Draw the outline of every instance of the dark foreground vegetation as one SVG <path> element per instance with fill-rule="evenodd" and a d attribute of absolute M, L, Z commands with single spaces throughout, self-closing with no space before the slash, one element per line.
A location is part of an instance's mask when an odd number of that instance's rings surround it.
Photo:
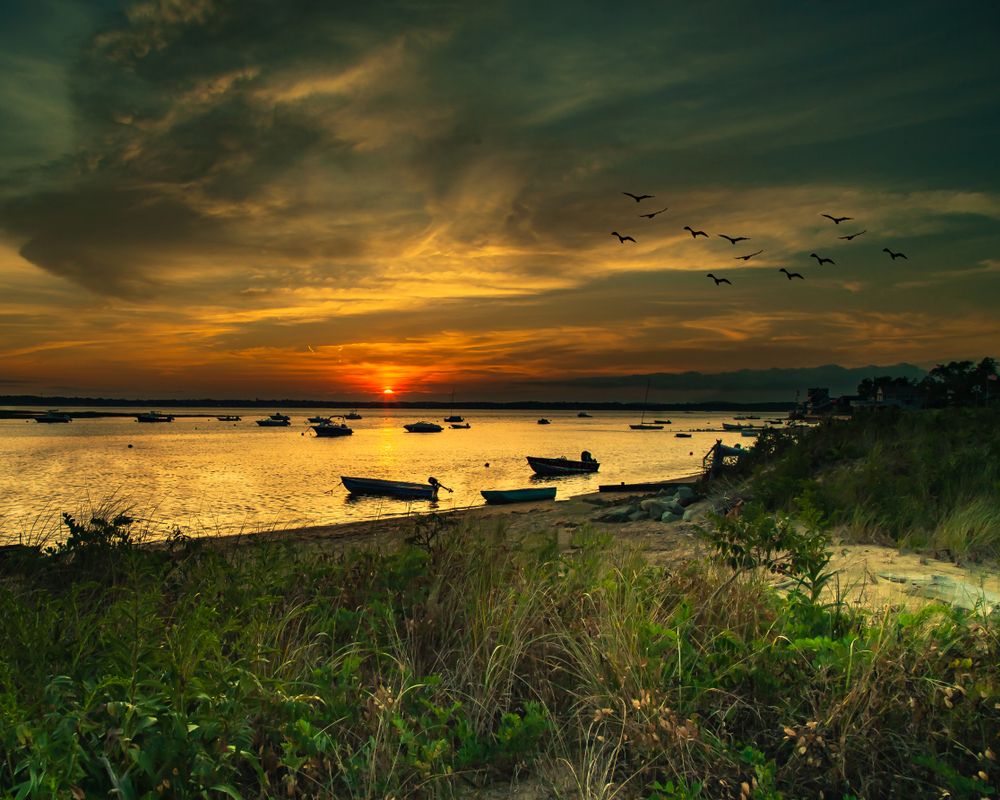
<path fill-rule="evenodd" d="M 910 411 L 888 408 L 857 415 L 849 421 L 832 420 L 797 434 L 762 435 L 741 472 L 751 477 L 743 492 L 770 509 L 818 517 L 837 528 L 841 535 L 858 540 L 891 543 L 958 559 L 1000 559 L 1000 406 L 986 407 Z"/>
<path fill-rule="evenodd" d="M 995 617 L 938 606 L 917 613 L 869 612 L 820 598 L 826 560 L 822 534 L 761 513 L 722 521 L 710 537 L 717 560 L 659 569 L 608 537 L 581 531 L 568 552 L 560 553 L 548 531 L 515 540 L 503 530 L 425 519 L 409 543 L 390 552 L 329 553 L 269 544 L 220 547 L 179 540 L 157 549 L 134 545 L 127 518 L 68 521 L 71 538 L 55 551 L 9 550 L 0 563 L 0 789 L 1 796 L 22 798 L 147 797 L 471 797 L 484 790 L 563 798 L 976 798 L 994 796 L 1000 748 L 1000 635 Z M 791 576 L 798 588 L 781 595 L 763 580 L 770 571 Z"/>

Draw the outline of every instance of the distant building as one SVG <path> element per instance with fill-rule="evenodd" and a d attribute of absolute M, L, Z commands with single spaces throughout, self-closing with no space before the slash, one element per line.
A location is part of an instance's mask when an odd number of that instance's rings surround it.
<path fill-rule="evenodd" d="M 810 415 L 827 414 L 833 412 L 833 403 L 830 397 L 828 388 L 822 387 L 813 387 L 807 389 L 805 409 L 805 413 Z"/>
<path fill-rule="evenodd" d="M 885 407 L 892 406 L 907 409 L 916 409 L 923 408 L 926 403 L 926 394 L 918 388 L 913 386 L 886 385 L 877 387 L 875 400 L 876 406 Z"/>

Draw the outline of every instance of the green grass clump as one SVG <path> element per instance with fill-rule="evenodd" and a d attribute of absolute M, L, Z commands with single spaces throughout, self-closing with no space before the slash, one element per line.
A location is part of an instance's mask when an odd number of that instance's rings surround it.
<path fill-rule="evenodd" d="M 903 412 L 891 409 L 858 415 L 849 421 L 829 421 L 794 435 L 763 435 L 748 469 L 752 494 L 772 510 L 794 510 L 798 505 L 816 508 L 854 537 L 947 552 L 954 557 L 1000 559 L 1000 409 L 994 407 Z"/>
<path fill-rule="evenodd" d="M 0 560 L 0 796 L 23 798 L 78 797 L 465 797 L 480 787 L 530 781 L 558 797 L 883 797 L 990 797 L 998 771 L 990 756 L 1000 750 L 1000 639 L 994 619 L 940 606 L 915 614 L 867 614 L 840 604 L 822 605 L 805 592 L 777 593 L 762 579 L 761 570 L 785 564 L 775 549 L 800 546 L 785 528 L 760 526 L 753 561 L 658 568 L 606 536 L 579 532 L 569 552 L 559 552 L 550 531 L 515 539 L 498 527 L 465 527 L 431 518 L 409 543 L 389 551 L 327 552 L 269 543 L 222 547 L 178 540 L 158 549 L 136 547 L 122 531 L 129 522 L 83 524 L 71 546 Z"/>

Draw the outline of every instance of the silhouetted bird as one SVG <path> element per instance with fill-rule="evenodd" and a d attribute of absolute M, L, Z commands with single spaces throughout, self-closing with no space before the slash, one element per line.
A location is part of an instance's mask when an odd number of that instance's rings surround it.
<path fill-rule="evenodd" d="M 644 214 L 638 216 L 650 219 L 655 218 L 655 216 L 668 210 L 668 206 L 658 211 L 646 214 Z"/>
<path fill-rule="evenodd" d="M 844 221 L 852 220 L 853 218 L 845 216 L 846 217 L 835 217 L 828 214 L 822 214 L 820 215 L 829 219 L 838 225 Z"/>
<path fill-rule="evenodd" d="M 850 241 L 859 236 L 866 233 L 866 229 L 861 231 L 850 235 L 843 236 L 837 237 L 839 239 Z"/>
<path fill-rule="evenodd" d="M 693 238 L 697 238 L 699 236 L 703 236 L 708 239 L 708 234 L 703 231 L 697 231 L 693 230 L 690 226 L 684 226 L 684 229 L 690 232 Z"/>
<path fill-rule="evenodd" d="M 802 275 L 798 273 L 791 273 L 785 268 L 781 268 L 779 271 L 785 274 L 788 280 L 792 280 L 794 278 L 805 279 Z"/>
<path fill-rule="evenodd" d="M 649 199 L 655 196 L 646 194 L 640 195 L 636 195 L 629 192 L 623 192 L 623 194 L 632 198 L 637 202 L 639 202 L 644 199 Z"/>
<path fill-rule="evenodd" d="M 627 241 L 632 241 L 634 244 L 636 241 L 633 237 L 629 236 L 624 236 L 620 234 L 616 231 L 611 233 L 611 235 L 617 236 L 621 244 Z"/>
<path fill-rule="evenodd" d="M 731 281 L 725 278 L 718 278 L 713 274 L 710 273 L 705 276 L 712 278 L 717 286 L 723 283 L 731 285 Z"/>
<path fill-rule="evenodd" d="M 734 256 L 734 260 L 741 260 L 748 261 L 752 258 L 764 252 L 762 249 L 753 253 L 746 255 L 735 257 Z"/>
<path fill-rule="evenodd" d="M 723 234 L 719 234 L 719 237 L 727 240 L 733 245 L 740 241 L 744 241 L 749 240 L 749 237 L 743 237 L 741 236 L 733 237 Z"/>
<path fill-rule="evenodd" d="M 889 248 L 883 248 L 883 252 L 888 253 L 894 262 L 898 258 L 903 258 L 904 260 L 908 260 L 905 254 L 901 252 L 895 252 L 897 253 L 892 252 Z"/>
<path fill-rule="evenodd" d="M 821 257 L 815 253 L 811 253 L 810 257 L 817 259 L 818 265 L 821 266 L 825 263 L 835 264 L 834 260 L 829 258 L 825 258 Z"/>

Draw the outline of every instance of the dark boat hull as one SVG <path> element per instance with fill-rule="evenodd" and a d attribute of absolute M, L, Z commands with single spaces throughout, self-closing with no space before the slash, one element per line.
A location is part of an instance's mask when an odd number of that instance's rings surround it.
<path fill-rule="evenodd" d="M 506 504 L 554 500 L 556 493 L 556 487 L 548 487 L 544 488 L 535 488 L 508 490 L 483 490 L 480 492 L 487 504 Z"/>
<path fill-rule="evenodd" d="M 535 473 L 542 476 L 552 476 L 593 473 L 598 471 L 600 464 L 596 461 L 577 461 L 565 459 L 534 457 L 528 456 L 527 461 Z"/>
<path fill-rule="evenodd" d="M 437 487 L 430 484 L 423 484 L 375 479 L 341 476 L 341 481 L 351 494 L 395 497 L 399 499 L 412 499 L 437 500 Z"/>
<path fill-rule="evenodd" d="M 349 436 L 353 434 L 353 430 L 345 425 L 322 425 L 317 425 L 311 426 L 318 437 L 325 438 L 334 438 L 338 437 Z"/>

